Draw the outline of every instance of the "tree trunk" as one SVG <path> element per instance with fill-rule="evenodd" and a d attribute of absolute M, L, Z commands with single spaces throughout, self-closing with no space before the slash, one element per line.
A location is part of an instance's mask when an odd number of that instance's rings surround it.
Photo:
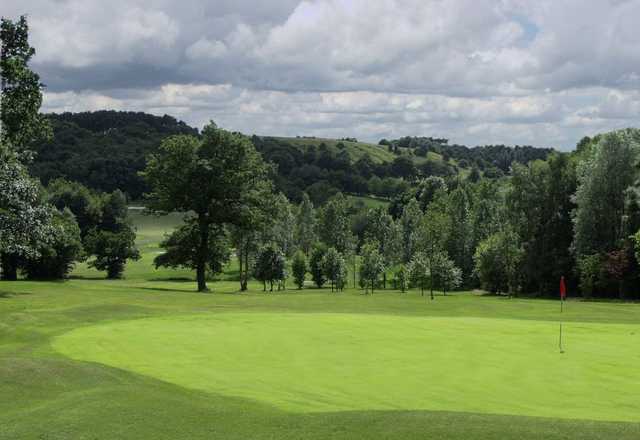
<path fill-rule="evenodd" d="M 241 291 L 246 291 L 248 287 L 248 279 L 249 263 L 249 259 L 248 255 L 249 253 L 248 248 L 248 244 L 243 241 L 242 241 L 244 248 L 243 252 L 244 260 L 244 272 L 240 274 L 241 280 Z M 265 289 L 266 291 L 266 286 Z"/>
<path fill-rule="evenodd" d="M 386 270 L 383 274 L 383 289 L 387 290 L 386 289 L 387 276 L 386 272 Z"/>
<path fill-rule="evenodd" d="M 17 263 L 16 258 L 14 255 L 3 253 L 0 258 L 0 263 L 1 275 L 0 279 L 6 281 L 13 281 L 17 280 Z"/>
<path fill-rule="evenodd" d="M 197 254 L 196 270 L 197 272 L 197 284 L 199 292 L 207 292 L 208 290 L 206 282 L 206 265 L 208 254 L 209 232 L 209 227 L 208 223 L 203 215 L 200 215 L 198 220 L 199 224 L 200 239 L 199 248 Z"/>

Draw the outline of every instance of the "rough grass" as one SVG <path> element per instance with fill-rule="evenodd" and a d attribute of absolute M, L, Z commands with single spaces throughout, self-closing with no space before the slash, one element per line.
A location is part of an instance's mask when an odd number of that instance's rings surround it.
<path fill-rule="evenodd" d="M 190 272 L 155 271 L 147 265 L 162 231 L 176 222 L 169 219 L 164 226 L 142 225 L 140 237 L 146 259 L 130 267 L 123 281 L 98 280 L 99 273 L 76 272 L 89 278 L 58 282 L 10 282 L 0 286 L 0 439 L 112 439 L 116 438 L 193 439 L 412 439 L 435 438 L 466 439 L 640 439 L 637 369 L 640 306 L 633 304 L 570 301 L 560 317 L 557 301 L 485 297 L 465 293 L 428 300 L 413 292 L 403 294 L 390 290 L 366 297 L 354 288 L 339 294 L 313 289 L 265 294 L 253 283 L 249 293 L 237 294 L 238 282 L 229 280 L 212 283 L 214 294 L 195 294 L 193 281 L 176 281 Z M 556 330 L 561 317 L 565 324 L 566 353 L 557 352 Z"/>

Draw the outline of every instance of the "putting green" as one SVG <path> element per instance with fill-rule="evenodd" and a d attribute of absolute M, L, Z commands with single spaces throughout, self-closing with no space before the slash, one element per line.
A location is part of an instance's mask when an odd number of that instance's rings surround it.
<path fill-rule="evenodd" d="M 429 318 L 360 314 L 214 313 L 113 322 L 81 328 L 55 338 L 53 344 L 56 350 L 76 360 L 96 362 L 124 369 L 193 389 L 257 400 L 290 411 L 301 412 L 357 410 L 438 410 L 620 421 L 640 421 L 640 327 L 631 325 L 574 323 L 564 325 L 566 352 L 560 355 L 557 345 L 558 324 L 550 322 L 477 318 Z"/>

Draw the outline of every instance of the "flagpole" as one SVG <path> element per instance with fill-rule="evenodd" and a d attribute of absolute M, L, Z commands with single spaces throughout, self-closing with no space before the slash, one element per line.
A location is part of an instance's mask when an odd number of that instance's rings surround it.
<path fill-rule="evenodd" d="M 562 323 L 560 323 L 559 332 L 559 347 L 560 353 L 564 353 L 562 345 Z"/>

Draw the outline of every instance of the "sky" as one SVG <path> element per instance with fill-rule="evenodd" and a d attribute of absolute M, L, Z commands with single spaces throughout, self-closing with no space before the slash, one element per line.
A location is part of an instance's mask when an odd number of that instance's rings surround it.
<path fill-rule="evenodd" d="M 471 146 L 489 144 L 530 145 L 570 150 L 583 136 L 640 124 L 640 0 L 254 0 L 1 0 L 0 14 L 12 18 L 28 13 L 31 41 L 37 52 L 32 65 L 47 86 L 42 110 L 52 112 L 110 109 L 142 111 L 160 115 L 169 114 L 199 128 L 212 119 L 220 126 L 249 134 L 290 136 L 351 137 L 369 141 L 406 136 L 432 136 Z"/>

